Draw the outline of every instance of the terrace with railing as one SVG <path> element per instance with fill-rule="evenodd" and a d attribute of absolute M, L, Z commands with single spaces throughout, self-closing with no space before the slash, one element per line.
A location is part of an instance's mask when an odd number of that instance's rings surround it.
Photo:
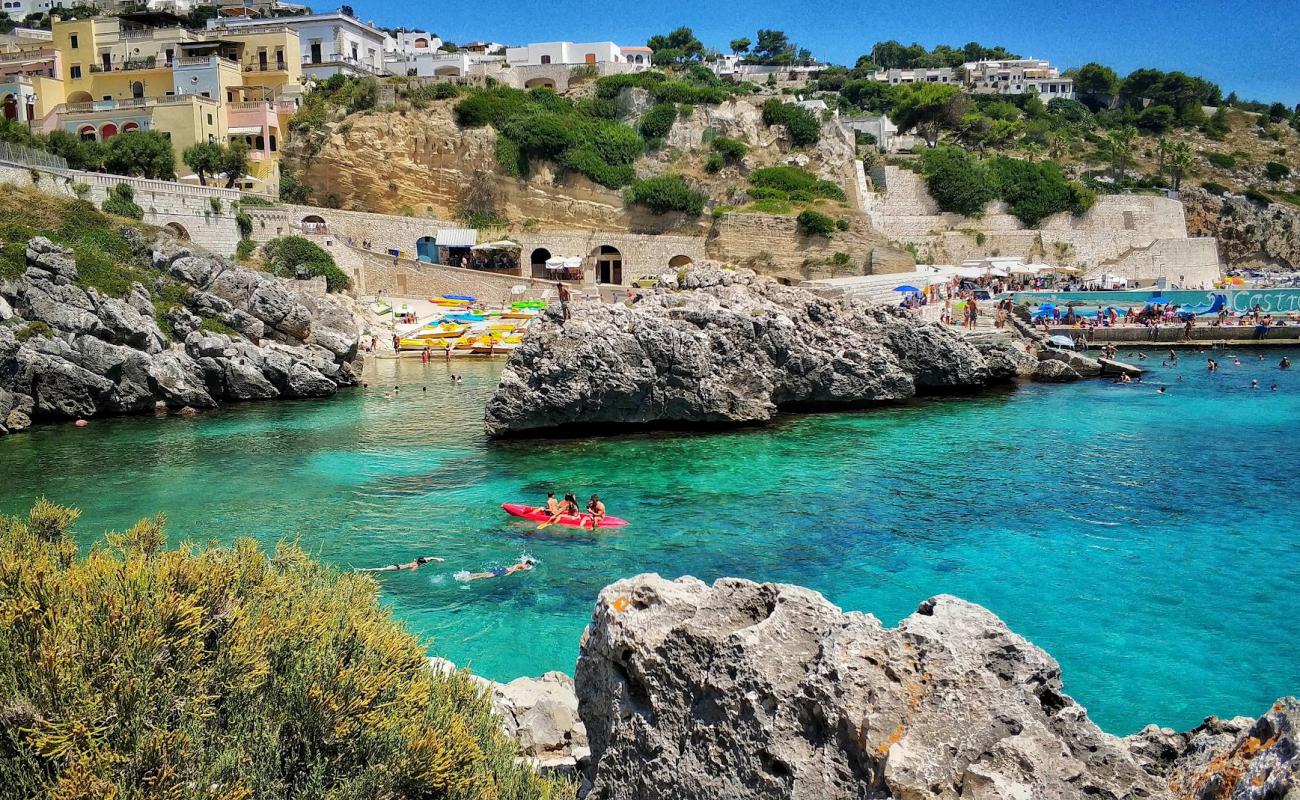
<path fill-rule="evenodd" d="M 132 110 L 162 105 L 177 105 L 195 102 L 202 104 L 216 105 L 216 101 L 196 94 L 181 94 L 149 97 L 127 98 L 122 99 L 64 103 L 55 108 L 56 112 L 68 114 L 82 114 L 100 112 L 116 112 L 126 110 Z"/>

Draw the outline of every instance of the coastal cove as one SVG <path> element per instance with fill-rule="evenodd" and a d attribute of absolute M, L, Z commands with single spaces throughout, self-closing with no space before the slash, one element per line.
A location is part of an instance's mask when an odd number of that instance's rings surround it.
<path fill-rule="evenodd" d="M 1221 372 L 1208 376 L 1202 358 L 1188 353 L 1176 369 L 1148 359 L 1152 372 L 1140 386 L 1087 381 L 1066 386 L 1030 385 L 971 398 L 927 400 L 867 412 L 784 417 L 769 428 L 698 434 L 647 434 L 597 439 L 486 441 L 482 407 L 496 384 L 501 364 L 455 363 L 464 383 L 450 383 L 447 364 L 383 361 L 366 366 L 369 389 L 345 390 L 329 401 L 242 405 L 192 418 L 95 420 L 88 428 L 44 427 L 0 441 L 0 513 L 22 513 L 38 495 L 81 508 L 84 543 L 154 512 L 166 512 L 172 539 L 294 538 L 325 562 L 345 568 L 384 565 L 426 554 L 446 558 L 446 564 L 379 577 L 384 599 L 412 630 L 433 640 L 431 651 L 497 680 L 556 669 L 571 672 L 594 596 L 610 581 L 643 571 L 712 579 L 729 575 L 808 585 L 845 609 L 872 611 L 890 626 L 930 595 L 947 592 L 984 605 L 1061 662 L 1066 687 L 1105 731 L 1126 734 L 1149 722 L 1185 729 L 1208 715 L 1254 714 L 1300 682 L 1300 625 L 1286 596 L 1300 552 L 1300 511 L 1290 502 L 1300 445 L 1291 428 L 1300 416 L 1300 374 L 1275 369 L 1281 351 L 1268 350 L 1265 362 L 1249 350 L 1220 355 Z M 611 535 L 534 529 L 501 513 L 503 501 L 539 502 L 548 489 L 600 495 L 633 526 Z M 512 562 L 526 552 L 539 560 L 533 573 L 462 585 L 453 573 Z"/>

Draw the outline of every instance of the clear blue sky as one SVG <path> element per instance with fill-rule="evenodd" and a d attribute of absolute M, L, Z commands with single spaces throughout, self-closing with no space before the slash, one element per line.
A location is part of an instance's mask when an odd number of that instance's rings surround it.
<path fill-rule="evenodd" d="M 682 25 L 691 26 L 705 45 L 723 50 L 731 39 L 753 34 L 760 27 L 781 29 L 823 61 L 850 64 L 878 40 L 960 45 L 973 40 L 986 45 L 1002 45 L 1025 56 L 1046 58 L 1065 68 L 1094 60 L 1109 64 L 1122 75 L 1138 66 L 1199 73 L 1245 98 L 1300 103 L 1300 3 L 1295 0 L 1109 0 L 998 2 L 943 0 L 828 0 L 814 3 L 771 0 L 684 2 L 677 0 L 565 0 L 479 0 L 436 4 L 414 0 L 351 0 L 358 17 L 385 26 L 423 27 L 457 43 L 477 39 L 514 44 L 555 40 L 586 41 L 612 40 L 621 44 L 643 44 L 648 36 Z M 319 11 L 333 7 L 319 0 L 312 6 Z"/>

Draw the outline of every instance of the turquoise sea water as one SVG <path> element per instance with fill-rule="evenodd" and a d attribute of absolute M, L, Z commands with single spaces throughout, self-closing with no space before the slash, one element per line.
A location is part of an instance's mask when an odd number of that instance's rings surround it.
<path fill-rule="evenodd" d="M 1141 385 L 1030 386 L 975 398 L 933 400 L 868 412 L 788 417 L 771 427 L 710 434 L 646 434 L 604 439 L 489 443 L 481 434 L 482 406 L 495 384 L 500 364 L 454 364 L 464 383 L 451 384 L 447 365 L 383 362 L 368 368 L 370 385 L 327 401 L 248 405 L 196 418 L 103 420 L 83 429 L 52 427 L 0 440 L 0 512 L 23 512 L 39 494 L 82 508 L 84 541 L 158 511 L 169 514 L 172 539 L 295 538 L 319 558 L 342 567 L 378 566 L 429 554 L 448 559 L 441 565 L 378 577 L 384 599 L 414 631 L 432 640 L 431 650 L 497 680 L 572 668 L 594 596 L 610 580 L 644 571 L 793 582 L 818 589 L 843 608 L 870 611 L 891 626 L 927 596 L 946 591 L 985 605 L 1061 662 L 1066 687 L 1107 730 L 1126 734 L 1151 721 L 1185 729 L 1207 715 L 1259 714 L 1276 696 L 1300 691 L 1300 622 L 1294 598 L 1300 575 L 1300 523 L 1296 477 L 1300 462 L 1300 371 L 1280 372 L 1272 349 L 1263 362 L 1254 353 L 1220 354 L 1221 372 L 1207 375 L 1203 356 L 1186 354 L 1178 367 L 1160 367 Z M 616 533 L 537 530 L 500 512 L 500 501 L 540 502 L 548 488 L 603 495 L 611 512 L 634 523 Z M 540 560 L 533 572 L 464 584 L 453 573 L 514 562 L 524 552 Z"/>

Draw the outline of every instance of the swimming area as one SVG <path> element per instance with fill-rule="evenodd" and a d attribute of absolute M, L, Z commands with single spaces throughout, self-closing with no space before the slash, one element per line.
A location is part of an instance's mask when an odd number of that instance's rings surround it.
<path fill-rule="evenodd" d="M 1186 729 L 1208 715 L 1259 714 L 1277 697 L 1300 689 L 1300 622 L 1291 599 L 1300 570 L 1296 467 L 1300 462 L 1300 372 L 1277 370 L 1281 350 L 1218 352 L 1220 372 L 1207 374 L 1203 355 L 1186 352 L 1176 368 L 1148 353 L 1153 372 L 1140 384 L 1031 385 L 977 397 L 929 400 L 866 412 L 786 417 L 770 427 L 723 432 L 646 434 L 594 439 L 486 442 L 481 413 L 501 364 L 381 361 L 366 370 L 371 385 L 325 401 L 243 405 L 195 418 L 97 420 L 87 428 L 46 427 L 0 440 L 0 513 L 23 513 L 39 495 L 82 508 L 83 544 L 161 510 L 168 515 L 171 540 L 297 539 L 311 554 L 342 568 L 380 566 L 431 554 L 447 560 L 416 571 L 377 574 L 384 602 L 437 653 L 495 680 L 572 668 L 596 592 L 614 579 L 641 572 L 790 582 L 816 588 L 841 607 L 874 613 L 891 626 L 931 595 L 947 592 L 984 605 L 1061 662 L 1066 688 L 1106 730 L 1124 735 L 1150 722 Z M 602 534 L 535 527 L 504 515 L 502 501 L 541 503 L 548 489 L 600 495 L 631 526 Z M 455 572 L 512 564 L 526 553 L 539 561 L 533 571 L 469 583 L 454 581 Z"/>

